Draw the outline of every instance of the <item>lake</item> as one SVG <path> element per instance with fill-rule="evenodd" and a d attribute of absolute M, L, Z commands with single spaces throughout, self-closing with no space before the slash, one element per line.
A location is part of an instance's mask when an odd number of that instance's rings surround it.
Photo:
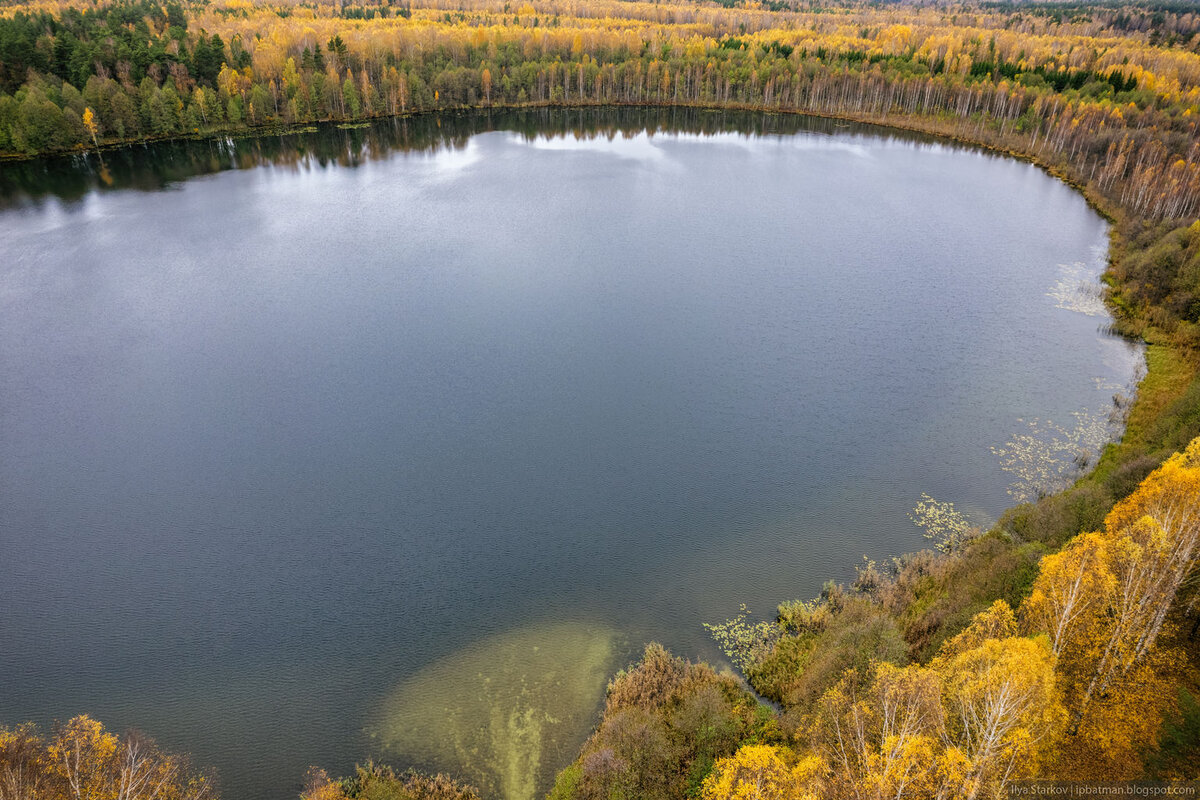
<path fill-rule="evenodd" d="M 825 579 L 849 580 L 864 555 L 880 560 L 926 546 L 908 514 L 925 492 L 987 523 L 1010 505 L 1013 479 L 993 452 L 1037 419 L 1070 428 L 1083 418 L 1106 430 L 1114 393 L 1129 393 L 1143 358 L 1139 347 L 1110 335 L 1096 280 L 1104 266 L 1108 225 L 1071 189 L 1028 164 L 917 135 L 801 117 L 665 110 L 548 111 L 393 121 L 268 137 L 172 143 L 0 166 L 0 608 L 0 725 L 92 714 L 117 731 L 133 726 L 219 772 L 225 798 L 294 799 L 309 764 L 343 775 L 365 757 L 457 773 L 510 800 L 542 792 L 595 724 L 607 677 L 654 639 L 691 658 L 723 660 L 701 624 L 734 616 L 742 603 L 764 618 L 783 600 L 815 597 Z"/>

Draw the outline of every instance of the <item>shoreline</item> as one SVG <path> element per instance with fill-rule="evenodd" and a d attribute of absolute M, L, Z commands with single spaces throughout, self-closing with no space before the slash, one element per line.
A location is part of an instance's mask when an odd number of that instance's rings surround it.
<path fill-rule="evenodd" d="M 225 138 L 265 138 L 314 132 L 319 125 L 333 125 L 340 129 L 353 129 L 383 121 L 422 118 L 436 119 L 538 110 L 611 109 L 635 109 L 660 110 L 687 109 L 705 112 L 740 112 L 841 121 L 925 135 L 1029 163 L 1078 192 L 1090 208 L 1109 224 L 1106 266 L 1099 276 L 1104 290 L 1104 303 L 1111 317 L 1113 334 L 1131 341 L 1141 342 L 1147 349 L 1146 371 L 1127 410 L 1126 419 L 1131 418 L 1142 401 L 1144 383 L 1158 383 L 1152 379 L 1155 367 L 1148 355 L 1151 346 L 1158 345 L 1170 351 L 1173 361 L 1195 359 L 1195 351 L 1171 341 L 1160 341 L 1148 321 L 1132 318 L 1117 300 L 1121 287 L 1113 278 L 1112 272 L 1118 261 L 1119 228 L 1130 221 L 1125 212 L 1087 184 L 1071 175 L 1068 167 L 1051 163 L 1029 152 L 939 129 L 935 118 L 900 115 L 879 116 L 868 114 L 833 113 L 747 104 L 669 103 L 532 102 L 523 104 L 503 104 L 407 112 L 394 115 L 356 117 L 339 120 L 332 119 L 221 130 L 190 134 L 109 142 L 93 147 L 41 152 L 28 155 L 0 154 L 0 164 L 28 163 L 43 159 L 67 158 L 94 153 L 98 155 L 136 146 L 189 141 L 201 142 Z M 1103 456 L 1076 480 L 1076 484 L 1088 477 L 1103 461 Z M 1105 447 L 1104 457 L 1125 439 L 1124 429 L 1121 437 Z M 1199 373 L 1200 363 L 1192 366 Z"/>
<path fill-rule="evenodd" d="M 471 109 L 370 118 L 366 121 L 305 123 L 283 128 L 248 128 L 234 131 L 107 145 L 108 151 L 171 141 L 204 141 L 216 139 L 253 139 L 292 135 L 314 130 L 316 125 L 334 125 L 339 128 L 361 127 L 372 122 L 420 117 L 443 119 L 453 116 L 483 115 L 492 110 L 505 113 L 541 109 L 619 109 L 623 108 L 666 109 L 684 108 L 716 112 L 734 112 L 811 117 L 817 119 L 841 120 L 880 128 L 917 133 L 1011 157 L 1033 164 L 1047 174 L 1060 180 L 1083 195 L 1089 207 L 1103 217 L 1109 224 L 1106 262 L 1100 277 L 1110 276 L 1116 254 L 1118 217 L 1103 208 L 1104 200 L 1052 166 L 1042 163 L 1036 158 L 995 145 L 958 136 L 946 135 L 918 124 L 902 125 L 865 116 L 834 115 L 787 110 L 770 110 L 758 107 L 639 104 L 533 104 L 524 106 Z M 1106 293 L 1106 308 L 1115 324 L 1115 333 L 1128 340 L 1142 341 L 1144 348 L 1145 373 L 1137 383 L 1119 438 L 1108 444 L 1101 455 L 1062 494 L 1095 479 L 1102 466 L 1120 462 L 1119 453 L 1130 438 L 1130 421 L 1136 416 L 1142 427 L 1153 424 L 1165 407 L 1162 394 L 1168 393 L 1167 401 L 1180 393 L 1170 394 L 1172 387 L 1185 389 L 1195 374 L 1195 351 L 1180 345 L 1153 342 L 1120 331 L 1121 310 Z M 1191 378 L 1180 383 L 1171 379 L 1172 369 L 1191 361 Z M 1015 505 L 1006 507 L 1001 520 L 1023 507 Z M 70 156 L 92 152 L 84 150 L 57 154 Z M 43 155 L 26 159 L 53 158 L 57 155 Z M 992 530 L 1002 529 L 999 521 Z"/>

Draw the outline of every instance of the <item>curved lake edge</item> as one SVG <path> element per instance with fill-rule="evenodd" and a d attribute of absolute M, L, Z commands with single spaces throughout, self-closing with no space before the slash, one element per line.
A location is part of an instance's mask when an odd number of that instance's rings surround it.
<path fill-rule="evenodd" d="M 1104 305 L 1112 321 L 1108 331 L 1131 342 L 1164 347 L 1170 352 L 1169 362 L 1194 359 L 1195 353 L 1168 338 L 1159 341 L 1145 319 L 1135 318 L 1113 300 L 1122 288 L 1112 273 L 1117 259 L 1117 228 L 1130 217 L 1118 206 L 1071 172 L 1070 164 L 1054 164 L 1035 154 L 977 137 L 965 136 L 929 117 L 900 114 L 877 115 L 776 108 L 734 103 L 561 103 L 547 102 L 410 112 L 392 115 L 297 123 L 293 125 L 242 127 L 199 134 L 137 139 L 66 151 L 0 156 L 0 164 L 62 166 L 93 154 L 130 153 L 137 148 L 192 142 L 252 141 L 303 134 L 326 128 L 349 131 L 388 121 L 431 121 L 489 119 L 494 114 L 520 114 L 530 112 L 642 110 L 648 112 L 663 112 L 684 109 L 704 114 L 730 112 L 747 115 L 854 123 L 885 137 L 899 132 L 914 135 L 914 139 L 958 146 L 1031 164 L 1047 175 L 1074 189 L 1109 225 L 1106 267 L 1102 274 Z M 1145 387 L 1157 384 L 1164 359 L 1146 359 L 1146 371 L 1124 416 L 1126 420 L 1146 408 Z M 1114 445 L 1122 444 L 1127 429 L 1122 425 L 1120 435 L 1078 480 L 1083 480 L 1109 458 Z M 0 211 L 11 188 L 0 182 Z M 1156 398 L 1152 405 L 1162 406 L 1161 398 Z"/>
<path fill-rule="evenodd" d="M 1036 159 L 978 142 L 974 142 L 957 137 L 941 137 L 933 134 L 938 141 L 949 141 L 1017 158 L 1035 164 L 1046 172 L 1079 190 L 1086 188 L 1077 185 L 1045 165 L 1037 163 Z M 872 120 L 860 120 L 850 116 L 832 116 L 773 111 L 764 113 L 771 116 L 803 116 L 824 119 L 843 120 L 862 123 L 878 128 L 883 132 L 890 130 L 908 131 L 930 136 L 930 131 L 925 130 L 918 127 L 908 127 L 890 124 L 881 124 Z M 1090 206 L 1111 221 L 1115 217 L 1105 211 L 1097 201 L 1097 198 L 1089 197 L 1087 191 L 1081 191 Z M 1145 408 L 1148 401 L 1143 390 L 1139 390 L 1135 402 L 1134 409 Z M 1161 360 L 1151 360 L 1150 364 L 1151 370 L 1161 369 Z M 447 115 L 443 114 L 424 114 L 419 116 L 431 118 L 445 119 Z M 1143 386 L 1151 382 L 1151 372 L 1142 381 Z M 246 138 L 262 138 L 262 135 L 251 132 Z M 734 109 L 718 108 L 714 111 L 738 110 Z M 1076 485 L 1086 480 L 1086 475 Z M 1110 257 L 1112 252 L 1112 246 L 1110 241 Z M 757 113 L 757 109 L 747 109 Z M 567 108 L 579 108 L 574 105 Z M 270 133 L 266 136 L 278 135 Z M 1113 310 L 1110 304 L 1110 312 Z M 333 123 L 323 123 L 332 125 Z"/>
<path fill-rule="evenodd" d="M 1007 156 L 1033 165 L 1080 192 L 1090 207 L 1111 223 L 1117 219 L 1121 213 L 1100 195 L 1088 190 L 1086 183 L 1078 180 L 1064 167 L 1051 164 L 1035 154 L 1003 146 L 982 138 L 969 137 L 937 125 L 936 121 L 914 115 L 878 115 L 782 108 L 769 108 L 752 104 L 670 103 L 559 103 L 547 102 L 406 112 L 401 114 L 350 118 L 343 120 L 322 120 L 283 125 L 245 126 L 211 130 L 202 133 L 148 137 L 110 142 L 96 146 L 44 151 L 27 154 L 0 154 L 0 164 L 22 165 L 45 161 L 69 160 L 82 156 L 126 151 L 134 148 L 185 142 L 207 142 L 237 139 L 257 139 L 306 133 L 322 127 L 333 127 L 345 130 L 359 128 L 390 120 L 421 120 L 460 119 L 503 114 L 540 111 L 607 110 L 641 109 L 647 111 L 684 109 L 708 113 L 730 112 L 781 117 L 793 117 L 851 122 L 888 131 L 900 131 L 928 136 L 937 141 L 961 145 Z"/>
<path fill-rule="evenodd" d="M 733 112 L 846 121 L 882 128 L 928 135 L 945 142 L 954 142 L 1009 156 L 1032 164 L 1080 191 L 1093 209 L 1111 221 L 1117 213 L 1103 198 L 1087 190 L 1086 184 L 1074 178 L 1065 168 L 1051 164 L 1034 154 L 1000 145 L 982 138 L 964 136 L 936 125 L 934 120 L 913 115 L 891 114 L 882 116 L 878 115 L 771 107 L 749 104 L 723 103 L 654 102 L 650 103 L 625 102 L 585 103 L 540 102 L 415 111 L 391 115 L 353 117 L 342 120 L 322 120 L 282 124 L 214 129 L 200 133 L 135 138 L 108 142 L 96 146 L 23 153 L 0 153 L 0 164 L 22 164 L 51 159 L 67 159 L 93 153 L 100 154 L 144 146 L 176 142 L 199 142 L 237 138 L 258 138 L 289 135 L 308 131 L 320 126 L 352 128 L 388 120 L 442 119 L 539 110 L 563 111 L 593 109 L 635 109 L 656 110 L 687 109 L 705 112 Z"/>

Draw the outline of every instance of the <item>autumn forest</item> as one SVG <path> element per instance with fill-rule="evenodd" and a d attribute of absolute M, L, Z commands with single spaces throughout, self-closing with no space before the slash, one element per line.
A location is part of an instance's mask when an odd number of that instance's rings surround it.
<path fill-rule="evenodd" d="M 537 106 L 681 106 L 808 114 L 892 126 L 947 137 L 1029 160 L 1077 188 L 1113 224 L 1105 295 L 1120 334 L 1146 341 L 1149 370 L 1124 418 L 1125 432 L 1069 487 L 1038 485 L 992 527 L 981 531 L 947 505 L 917 508 L 932 549 L 860 567 L 851 585 L 830 582 L 816 599 L 784 601 L 772 619 L 741 615 L 709 626 L 739 676 L 674 656 L 656 645 L 610 682 L 602 718 L 575 761 L 562 770 L 550 796 L 556 800 L 998 798 L 1024 780 L 1194 780 L 1200 777 L 1200 117 L 1200 11 L 1188 2 L 859 2 L 835 0 L 386 0 L 371 3 L 263 0 L 3 0 L 0 17 L 0 170 L 22 159 L 119 147 L 146 140 L 282 132 L 320 123 Z M 86 716 L 47 731 L 0 719 L 0 800 L 209 798 L 218 786 L 204 770 L 134 734 L 121 738 Z M 370 763 L 340 779 L 315 766 L 305 779 L 304 799 L 475 797 L 475 791 L 445 776 L 427 777 Z"/>

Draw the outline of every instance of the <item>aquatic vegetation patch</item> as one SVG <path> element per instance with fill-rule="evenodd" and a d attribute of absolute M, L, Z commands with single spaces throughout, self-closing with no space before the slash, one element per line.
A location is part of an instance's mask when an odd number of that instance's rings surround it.
<path fill-rule="evenodd" d="M 1095 271 L 1082 262 L 1077 262 L 1070 264 L 1059 264 L 1059 277 L 1057 282 L 1046 294 L 1055 301 L 1056 307 L 1090 316 L 1105 317 L 1109 313 L 1104 301 L 1103 288 L 1095 276 Z"/>
<path fill-rule="evenodd" d="M 389 757 L 430 764 L 464 777 L 479 788 L 484 796 L 516 800 L 530 800 L 551 784 L 555 769 L 571 760 L 597 717 L 608 676 L 616 665 L 617 634 L 608 628 L 577 623 L 556 623 L 523 628 L 490 637 L 445 658 L 403 681 L 383 702 L 379 716 L 367 730 Z"/>
<path fill-rule="evenodd" d="M 1003 446 L 990 448 L 1000 461 L 1001 468 L 1015 479 L 1007 491 L 1017 503 L 1027 503 L 1063 490 L 1095 463 L 1104 447 L 1114 436 L 1113 420 L 1107 415 L 1084 410 L 1073 413 L 1075 424 L 1071 429 L 1038 419 L 1023 421 L 1028 431 L 1016 434 Z"/>
<path fill-rule="evenodd" d="M 973 522 L 969 516 L 956 508 L 953 503 L 940 501 L 923 492 L 921 499 L 908 515 L 913 524 L 922 529 L 924 537 L 932 542 L 939 551 L 946 553 L 958 551 L 973 538 L 981 533 L 985 526 Z"/>

